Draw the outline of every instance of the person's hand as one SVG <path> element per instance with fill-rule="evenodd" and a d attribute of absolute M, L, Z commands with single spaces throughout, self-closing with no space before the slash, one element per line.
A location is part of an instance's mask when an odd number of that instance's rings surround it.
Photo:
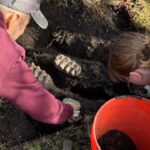
<path fill-rule="evenodd" d="M 79 121 L 83 118 L 82 117 L 80 114 L 81 105 L 80 102 L 74 99 L 70 98 L 64 98 L 63 101 L 63 103 L 70 105 L 74 110 L 74 113 L 71 119 L 69 119 L 69 123 L 74 123 Z"/>
<path fill-rule="evenodd" d="M 63 101 L 63 103 L 71 105 L 75 111 L 80 111 L 81 107 L 81 106 L 80 102 L 74 99 L 70 98 L 64 98 Z"/>
<path fill-rule="evenodd" d="M 60 55 L 57 55 L 54 61 L 54 63 L 56 67 L 57 68 L 61 71 L 65 72 L 67 75 L 70 75 L 74 77 L 79 76 L 81 72 L 81 67 L 78 63 L 73 60 L 72 60 L 68 57 L 62 54 L 58 54 Z"/>

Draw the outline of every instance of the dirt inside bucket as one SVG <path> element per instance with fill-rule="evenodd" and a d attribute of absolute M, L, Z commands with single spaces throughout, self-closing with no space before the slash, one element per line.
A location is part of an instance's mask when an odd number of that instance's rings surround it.
<path fill-rule="evenodd" d="M 137 149 L 134 143 L 130 137 L 126 134 L 121 131 L 117 130 L 111 130 L 106 133 L 107 134 L 102 135 L 98 141 L 99 144 L 102 150 L 137 150 Z"/>

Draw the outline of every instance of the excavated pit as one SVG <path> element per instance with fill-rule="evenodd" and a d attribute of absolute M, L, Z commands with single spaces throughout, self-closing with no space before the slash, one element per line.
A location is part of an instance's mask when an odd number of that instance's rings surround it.
<path fill-rule="evenodd" d="M 141 89 L 143 90 L 143 87 L 131 86 L 129 87 L 127 83 L 112 83 L 108 77 L 107 66 L 109 51 L 109 47 L 113 39 L 119 35 L 123 31 L 136 31 L 128 15 L 124 10 L 118 11 L 118 9 L 102 4 L 101 6 L 97 5 L 89 5 L 81 0 L 63 0 L 59 1 L 55 0 L 43 0 L 42 6 L 41 8 L 48 19 L 49 23 L 49 26 L 47 30 L 42 30 L 32 21 L 22 37 L 17 41 L 26 49 L 27 55 L 27 63 L 31 64 L 33 62 L 48 73 L 51 77 L 55 86 L 49 89 L 55 96 L 61 99 L 65 97 L 71 97 L 79 100 L 82 105 L 82 114 L 87 115 L 93 118 L 94 114 L 102 104 L 114 96 L 134 94 L 141 94 Z M 27 141 L 30 141 L 36 139 L 42 135 L 53 133 L 58 133 L 63 130 L 69 128 L 68 124 L 60 126 L 51 126 L 42 124 L 32 120 L 32 119 L 16 109 L 9 104 L 10 103 L 5 102 L 0 105 L 0 149 L 10 149 L 11 146 L 19 145 Z M 63 54 L 68 56 L 81 65 L 82 71 L 81 75 L 78 77 L 71 77 L 60 71 L 54 66 L 53 61 L 58 54 Z M 87 127 L 87 121 L 84 120 L 84 123 Z M 80 127 L 83 122 L 76 125 Z M 89 141 L 83 143 L 86 145 Z M 145 94 L 145 91 L 142 92 Z M 88 119 L 89 123 L 91 123 Z"/>

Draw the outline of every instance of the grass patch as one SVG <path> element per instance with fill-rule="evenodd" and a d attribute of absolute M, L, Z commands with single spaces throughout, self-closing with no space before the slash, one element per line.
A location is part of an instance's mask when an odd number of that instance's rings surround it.
<path fill-rule="evenodd" d="M 130 0 L 129 4 L 129 8 L 132 16 L 132 19 L 134 23 L 137 28 L 144 29 L 150 31 L 150 1 L 146 0 L 140 0 L 138 4 L 135 0 Z"/>

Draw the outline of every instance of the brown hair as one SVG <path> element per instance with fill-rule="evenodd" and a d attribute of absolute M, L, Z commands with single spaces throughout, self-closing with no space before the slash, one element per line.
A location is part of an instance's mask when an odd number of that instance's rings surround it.
<path fill-rule="evenodd" d="M 118 80 L 122 81 L 126 81 L 124 77 L 128 77 L 130 72 L 135 70 L 139 68 L 150 68 L 150 42 L 147 36 L 144 35 L 140 33 L 132 32 L 126 32 L 122 34 L 112 43 L 111 49 L 110 47 L 109 61 L 108 65 L 109 73 L 110 78 L 114 81 L 118 81 Z"/>

